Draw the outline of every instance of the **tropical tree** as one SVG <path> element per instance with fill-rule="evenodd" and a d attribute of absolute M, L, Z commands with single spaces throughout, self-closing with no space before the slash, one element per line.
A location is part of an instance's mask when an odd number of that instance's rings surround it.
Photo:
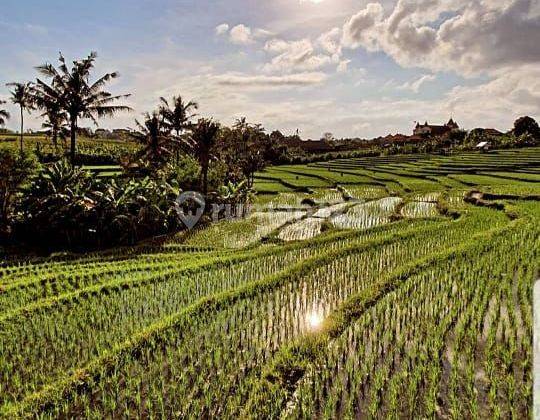
<path fill-rule="evenodd" d="M 163 119 L 163 125 L 176 134 L 178 139 L 194 127 L 191 119 L 197 115 L 193 112 L 198 109 L 198 103 L 193 101 L 185 102 L 180 95 L 172 97 L 172 107 L 169 103 L 163 96 L 160 99 L 161 104 L 159 108 L 159 112 Z M 180 163 L 180 148 L 176 147 L 176 163 Z M 181 143 L 177 143 L 178 147 Z"/>
<path fill-rule="evenodd" d="M 40 116 L 46 118 L 46 121 L 42 124 L 42 128 L 46 129 L 52 141 L 56 151 L 58 148 L 58 138 L 59 134 L 63 139 L 69 132 L 69 120 L 67 112 L 63 109 L 61 104 L 55 95 L 45 91 L 44 86 L 36 86 L 33 90 L 34 103 L 37 108 L 44 112 Z"/>
<path fill-rule="evenodd" d="M 33 108 L 33 97 L 31 93 L 32 87 L 31 83 L 9 83 L 6 85 L 14 88 L 10 91 L 11 97 L 11 102 L 19 106 L 20 110 L 20 153 L 23 154 L 24 128 L 24 111 L 30 112 Z"/>
<path fill-rule="evenodd" d="M 248 182 L 248 187 L 252 187 L 254 182 L 254 174 L 258 171 L 263 169 L 265 165 L 265 160 L 264 156 L 269 138 L 264 132 L 264 128 L 259 124 L 249 124 L 244 117 L 237 120 L 233 128 L 236 135 L 236 147 L 239 148 L 236 152 L 237 163 Z"/>
<path fill-rule="evenodd" d="M 179 136 L 187 130 L 192 128 L 193 126 L 191 119 L 197 115 L 193 112 L 199 108 L 198 102 L 190 101 L 186 103 L 180 95 L 172 97 L 172 108 L 167 100 L 163 97 L 160 98 L 161 104 L 159 111 L 163 118 L 163 123 L 167 126 Z"/>
<path fill-rule="evenodd" d="M 38 164 L 32 155 L 24 152 L 18 155 L 13 151 L 7 148 L 0 148 L 0 238 L 9 231 L 10 218 L 12 214 L 12 208 L 15 197 L 19 190 L 30 178 L 38 168 Z"/>
<path fill-rule="evenodd" d="M 1 108 L 0 109 L 0 126 L 4 125 L 7 119 L 8 120 L 10 118 L 10 114 L 5 110 Z M 0 100 L 0 106 L 6 103 L 5 101 Z"/>
<path fill-rule="evenodd" d="M 91 120 L 97 125 L 97 118 L 114 116 L 117 112 L 130 111 L 130 107 L 123 105 L 113 105 L 117 101 L 130 95 L 113 95 L 103 89 L 106 84 L 119 76 L 117 72 L 107 73 L 91 84 L 90 79 L 91 73 L 95 66 L 96 53 L 92 52 L 87 58 L 74 61 L 70 70 L 67 65 L 65 59 L 61 53 L 59 59 L 60 64 L 57 69 L 51 64 L 47 63 L 36 68 L 41 74 L 51 79 L 49 83 L 37 79 L 37 87 L 41 93 L 48 96 L 48 100 L 58 103 L 61 109 L 67 113 L 70 125 L 70 158 L 72 165 L 75 164 L 78 120 L 82 118 L 87 118 Z"/>
<path fill-rule="evenodd" d="M 524 116 L 517 119 L 514 123 L 514 135 L 518 137 L 524 134 L 529 134 L 536 138 L 540 138 L 540 128 L 537 122 L 532 118 L 528 116 Z"/>
<path fill-rule="evenodd" d="M 192 155 L 195 156 L 201 166 L 200 185 L 203 193 L 206 194 L 208 189 L 208 173 L 210 160 L 214 157 L 213 154 L 218 138 L 218 134 L 220 130 L 220 125 L 211 119 L 200 119 L 194 129 L 187 143 Z"/>
<path fill-rule="evenodd" d="M 45 110 L 45 112 L 41 115 L 47 119 L 41 126 L 52 141 L 56 152 L 58 150 L 58 139 L 59 137 L 64 141 L 70 133 L 68 118 L 66 114 L 62 112 L 57 108 L 52 107 Z"/>
<path fill-rule="evenodd" d="M 171 136 L 169 127 L 164 122 L 163 117 L 158 110 L 151 113 L 145 113 L 143 122 L 135 121 L 137 128 L 131 135 L 144 146 L 140 153 L 135 156 L 137 160 L 142 159 L 146 162 L 150 163 L 154 166 L 160 166 L 166 162 L 172 151 L 177 145 L 177 140 Z"/>

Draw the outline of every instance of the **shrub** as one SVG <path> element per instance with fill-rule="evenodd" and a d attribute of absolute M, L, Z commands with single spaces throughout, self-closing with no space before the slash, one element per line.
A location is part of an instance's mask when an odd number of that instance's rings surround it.
<path fill-rule="evenodd" d="M 2 148 L 0 150 L 0 236 L 4 236 L 8 233 L 12 214 L 12 209 L 15 198 L 20 189 L 36 171 L 38 165 L 35 159 L 32 155 L 25 153 L 21 155 L 10 149 Z"/>
<path fill-rule="evenodd" d="M 201 168 L 196 159 L 190 156 L 182 156 L 176 165 L 170 165 L 168 169 L 168 178 L 178 183 L 183 190 L 193 190 L 198 189 Z"/>
<path fill-rule="evenodd" d="M 179 192 L 178 187 L 163 180 L 147 177 L 143 179 L 118 179 L 95 180 L 89 172 L 72 167 L 64 160 L 43 169 L 28 187 L 17 205 L 18 212 L 15 233 L 15 238 L 27 244 L 57 248 L 91 248 L 133 243 L 148 237 L 167 233 L 179 226 L 174 207 L 174 202 Z"/>

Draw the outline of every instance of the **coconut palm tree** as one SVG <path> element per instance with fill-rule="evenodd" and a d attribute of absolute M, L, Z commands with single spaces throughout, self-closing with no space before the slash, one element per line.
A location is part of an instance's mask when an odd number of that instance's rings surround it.
<path fill-rule="evenodd" d="M 92 52 L 87 58 L 74 61 L 70 70 L 67 65 L 65 59 L 61 53 L 59 59 L 60 64 L 57 69 L 51 64 L 47 63 L 36 68 L 41 74 L 51 79 L 50 84 L 38 79 L 37 88 L 44 94 L 50 97 L 49 99 L 58 103 L 61 109 L 67 113 L 70 125 L 70 157 L 71 163 L 75 164 L 78 121 L 81 118 L 88 118 L 97 124 L 97 118 L 114 116 L 117 112 L 131 111 L 130 107 L 122 105 L 112 105 L 120 99 L 126 98 L 130 95 L 114 95 L 102 89 L 108 82 L 118 77 L 118 72 L 106 73 L 91 84 L 90 79 L 91 71 L 95 68 L 96 53 Z"/>
<path fill-rule="evenodd" d="M 69 120 L 68 115 L 62 108 L 55 95 L 45 91 L 43 86 L 37 86 L 33 88 L 34 103 L 37 108 L 44 112 L 40 116 L 46 118 L 46 122 L 42 123 L 42 128 L 47 129 L 48 134 L 52 140 L 55 150 L 58 151 L 58 136 L 65 138 L 69 131 Z"/>
<path fill-rule="evenodd" d="M 154 166 L 159 166 L 165 163 L 172 152 L 172 149 L 176 147 L 177 140 L 171 136 L 168 126 L 163 122 L 163 117 L 158 110 L 151 113 L 145 113 L 143 122 L 135 121 L 137 128 L 131 135 L 138 141 L 144 145 L 142 151 L 135 156 L 136 160 L 141 159 L 150 163 Z"/>
<path fill-rule="evenodd" d="M 208 175 L 209 163 L 213 156 L 212 153 L 218 139 L 218 134 L 220 130 L 220 125 L 211 119 L 200 119 L 194 129 L 188 141 L 191 153 L 197 158 L 201 167 L 200 186 L 204 194 L 206 194 L 208 187 Z"/>
<path fill-rule="evenodd" d="M 33 108 L 33 97 L 31 93 L 32 87 L 31 83 L 8 83 L 6 86 L 14 87 L 12 91 L 10 91 L 11 97 L 11 102 L 19 106 L 20 110 L 20 153 L 23 154 L 24 128 L 24 111 L 30 112 Z"/>
<path fill-rule="evenodd" d="M 44 129 L 54 145 L 55 151 L 58 151 L 58 138 L 60 137 L 62 139 L 63 143 L 69 134 L 69 123 L 67 115 L 59 109 L 54 107 L 46 108 L 45 112 L 41 116 L 46 118 L 46 121 L 40 126 Z"/>
<path fill-rule="evenodd" d="M 10 118 L 10 116 L 9 112 L 1 108 L 0 109 L 0 126 L 4 125 L 6 121 Z M 6 103 L 5 101 L 0 100 L 0 106 Z"/>
<path fill-rule="evenodd" d="M 164 123 L 162 114 L 158 110 L 151 113 L 145 113 L 142 123 L 135 119 L 137 128 L 131 132 L 130 136 L 143 145 L 141 151 L 135 154 L 126 164 L 129 168 L 140 171 L 144 170 L 151 172 L 160 168 L 167 163 L 174 150 L 181 148 L 190 150 L 189 145 L 186 140 L 181 141 L 180 137 L 172 135 L 168 125 Z"/>
<path fill-rule="evenodd" d="M 161 104 L 159 108 L 159 112 L 163 118 L 163 124 L 176 134 L 177 139 L 179 139 L 192 129 L 194 124 L 192 123 L 191 119 L 197 115 L 193 112 L 198 109 L 198 104 L 193 101 L 185 102 L 180 95 L 172 97 L 172 108 L 167 100 L 163 96 L 160 99 Z M 176 161 L 179 162 L 181 149 L 177 147 L 176 150 Z"/>
<path fill-rule="evenodd" d="M 163 117 L 165 124 L 179 136 L 189 129 L 193 127 L 191 119 L 197 115 L 193 111 L 197 110 L 199 106 L 197 102 L 191 101 L 186 103 L 181 96 L 174 96 L 172 99 L 172 103 L 173 107 L 171 108 L 168 101 L 163 97 L 160 98 L 161 104 L 159 111 Z"/>

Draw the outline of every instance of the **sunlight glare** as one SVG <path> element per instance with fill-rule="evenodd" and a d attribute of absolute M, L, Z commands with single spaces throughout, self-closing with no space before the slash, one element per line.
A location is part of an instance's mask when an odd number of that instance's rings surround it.
<path fill-rule="evenodd" d="M 309 327 L 312 330 L 318 330 L 321 326 L 323 322 L 323 318 L 320 313 L 315 312 L 311 312 L 308 316 L 307 319 Z"/>

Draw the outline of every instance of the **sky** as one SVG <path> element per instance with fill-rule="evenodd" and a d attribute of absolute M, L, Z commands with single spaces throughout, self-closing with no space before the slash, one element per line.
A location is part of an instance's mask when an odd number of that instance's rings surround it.
<path fill-rule="evenodd" d="M 525 115 L 540 119 L 540 0 L 390 0 L 376 1 L 344 0 L 69 0 L 2 0 L 0 19 L 0 99 L 9 99 L 8 82 L 31 81 L 37 77 L 35 67 L 46 62 L 56 64 L 59 51 L 69 60 L 80 59 L 97 50 L 95 77 L 117 70 L 122 75 L 107 87 L 114 94 L 131 93 L 126 101 L 135 111 L 99 121 L 102 128 L 135 127 L 134 120 L 157 106 L 160 96 L 180 95 L 200 103 L 200 115 L 214 118 L 227 125 L 244 115 L 250 122 L 262 123 L 268 131 L 278 129 L 287 135 L 299 130 L 303 138 L 320 138 L 326 131 L 338 138 L 351 137 L 370 138 L 391 133 L 411 134 L 415 121 L 443 124 L 451 117 L 464 128 L 487 127 L 508 131 L 518 116 Z M 20 125 L 17 108 L 7 105 L 12 117 L 6 126 L 15 130 Z M 29 129 L 39 129 L 41 122 L 36 113 L 26 118 Z"/>

